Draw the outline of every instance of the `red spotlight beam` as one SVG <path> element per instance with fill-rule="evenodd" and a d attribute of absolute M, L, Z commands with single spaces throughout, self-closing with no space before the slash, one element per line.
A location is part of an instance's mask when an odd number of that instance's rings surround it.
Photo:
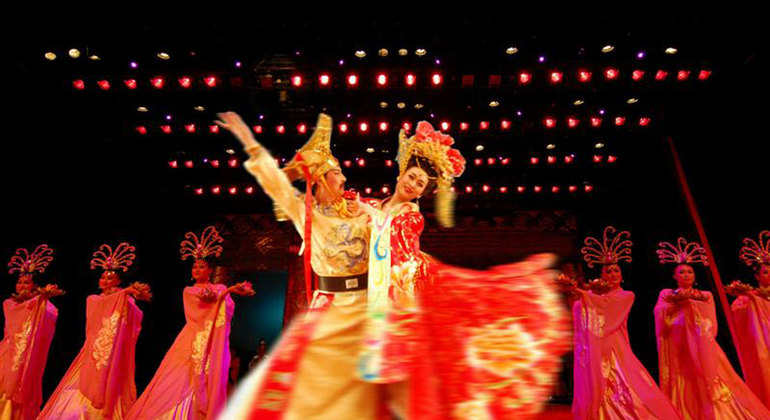
<path fill-rule="evenodd" d="M 713 254 L 700 216 L 691 191 L 680 159 L 672 137 L 668 136 L 667 140 L 676 169 L 680 187 L 683 195 L 685 196 L 686 202 L 701 242 L 706 250 L 710 271 L 716 287 L 718 299 L 727 320 L 732 339 L 737 351 L 742 369 L 745 371 L 745 366 L 740 356 L 742 353 L 740 347 L 740 342 L 737 338 L 735 324 L 730 306 L 726 296 L 723 283 L 717 267 L 716 261 Z"/>

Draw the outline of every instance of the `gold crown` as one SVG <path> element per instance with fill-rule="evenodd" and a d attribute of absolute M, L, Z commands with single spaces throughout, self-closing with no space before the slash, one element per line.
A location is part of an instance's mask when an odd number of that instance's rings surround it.
<path fill-rule="evenodd" d="M 316 181 L 327 172 L 332 169 L 339 166 L 338 160 L 332 154 L 330 148 L 332 125 L 332 118 L 326 114 L 320 113 L 318 119 L 315 130 L 306 144 L 299 149 L 294 157 L 287 163 L 283 170 L 291 181 L 306 178 L 305 170 L 306 168 L 311 184 Z"/>

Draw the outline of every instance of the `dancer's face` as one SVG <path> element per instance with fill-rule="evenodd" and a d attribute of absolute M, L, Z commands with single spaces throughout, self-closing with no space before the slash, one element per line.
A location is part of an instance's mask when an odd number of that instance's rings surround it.
<path fill-rule="evenodd" d="M 428 174 L 422 169 L 416 166 L 412 166 L 404 172 L 402 176 L 398 178 L 396 189 L 396 194 L 404 201 L 411 201 L 422 196 L 429 182 Z"/>
<path fill-rule="evenodd" d="M 121 280 L 118 274 L 115 271 L 107 270 L 101 274 L 99 281 L 99 286 L 102 291 L 108 290 L 118 286 Z"/>
<path fill-rule="evenodd" d="M 209 264 L 204 260 L 196 260 L 192 268 L 192 276 L 196 283 L 205 283 L 210 281 L 213 270 Z"/>
<path fill-rule="evenodd" d="M 770 264 L 763 264 L 758 270 L 755 275 L 758 282 L 761 287 L 766 287 L 770 286 Z"/>
<path fill-rule="evenodd" d="M 679 264 L 676 268 L 674 274 L 674 278 L 677 282 L 679 288 L 688 289 L 692 287 L 695 281 L 695 276 L 693 268 L 689 265 L 685 264 Z"/>
<path fill-rule="evenodd" d="M 343 174 L 341 168 L 335 167 L 327 172 L 324 176 L 328 190 L 327 192 L 331 194 L 334 199 L 338 197 L 342 196 L 345 190 L 345 186 L 346 178 Z"/>
<path fill-rule="evenodd" d="M 33 279 L 33 276 L 29 274 L 24 274 L 19 277 L 16 283 L 15 289 L 17 294 L 22 295 L 26 295 L 31 294 L 36 287 L 36 285 Z"/>
<path fill-rule="evenodd" d="M 612 288 L 620 287 L 619 286 L 623 279 L 621 270 L 618 264 L 610 264 L 602 266 L 601 276 L 602 280 L 606 281 Z"/>

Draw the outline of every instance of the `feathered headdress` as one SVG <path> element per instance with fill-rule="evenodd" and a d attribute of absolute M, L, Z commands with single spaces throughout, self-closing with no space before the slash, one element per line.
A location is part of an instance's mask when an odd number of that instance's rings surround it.
<path fill-rule="evenodd" d="M 43 273 L 49 264 L 53 259 L 53 250 L 45 244 L 41 244 L 30 254 L 28 250 L 24 248 L 20 248 L 16 250 L 15 255 L 11 257 L 8 267 L 10 267 L 9 274 L 17 272 L 21 275 L 39 273 Z"/>
<path fill-rule="evenodd" d="M 594 264 L 608 265 L 609 264 L 616 264 L 622 261 L 630 262 L 632 260 L 631 256 L 631 248 L 633 244 L 630 240 L 630 232 L 626 231 L 621 231 L 615 234 L 616 230 L 613 226 L 607 226 L 603 233 L 603 241 L 599 242 L 598 238 L 588 237 L 583 241 L 586 246 L 581 249 L 584 259 L 589 267 L 593 268 Z"/>
<path fill-rule="evenodd" d="M 189 256 L 197 260 L 212 257 L 219 257 L 224 249 L 220 244 L 224 241 L 214 226 L 208 226 L 203 232 L 199 238 L 192 232 L 188 232 L 184 235 L 186 239 L 181 242 L 180 252 L 182 256 L 182 260 L 186 260 Z"/>
<path fill-rule="evenodd" d="M 764 230 L 759 235 L 759 242 L 749 238 L 744 238 L 743 241 L 744 246 L 740 249 L 740 259 L 750 267 L 765 265 L 770 264 L 770 231 Z"/>
<path fill-rule="evenodd" d="M 677 242 L 677 247 L 668 242 L 659 242 L 659 248 L 656 252 L 661 264 L 669 263 L 682 264 L 687 264 L 700 263 L 708 267 L 708 261 L 705 249 L 699 243 L 695 242 L 688 243 L 686 238 L 680 237 Z"/>
<path fill-rule="evenodd" d="M 412 137 L 407 137 L 403 128 L 399 134 L 399 148 L 396 160 L 399 166 L 399 175 L 403 176 L 412 157 L 417 156 L 429 160 L 438 174 L 436 181 L 438 189 L 436 200 L 436 217 L 440 224 L 447 227 L 453 226 L 453 210 L 454 194 L 450 189 L 454 179 L 462 174 L 465 168 L 465 160 L 459 151 L 451 147 L 454 143 L 454 139 L 450 136 L 435 130 L 430 123 L 421 120 L 417 125 L 415 133 Z"/>
<path fill-rule="evenodd" d="M 94 252 L 90 265 L 91 269 L 101 268 L 105 271 L 121 271 L 126 272 L 133 263 L 135 256 L 135 247 L 125 242 L 121 242 L 114 250 L 107 244 L 102 244 L 97 251 Z"/>

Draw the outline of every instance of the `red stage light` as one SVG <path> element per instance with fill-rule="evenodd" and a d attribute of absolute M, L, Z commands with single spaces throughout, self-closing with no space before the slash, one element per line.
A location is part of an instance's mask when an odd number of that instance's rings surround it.
<path fill-rule="evenodd" d="M 707 80 L 710 76 L 712 72 L 709 70 L 701 70 L 698 76 L 699 80 Z"/>
<path fill-rule="evenodd" d="M 549 156 L 548 155 L 547 160 L 548 164 L 555 164 L 557 159 L 556 156 L 551 156 L 553 155 Z"/>
<path fill-rule="evenodd" d="M 550 79 L 551 83 L 559 83 L 562 81 L 563 77 L 563 73 L 558 71 L 554 71 L 550 73 Z"/>
<path fill-rule="evenodd" d="M 620 126 L 624 125 L 626 120 L 625 117 L 620 116 L 615 118 L 615 124 L 616 126 Z"/>
<path fill-rule="evenodd" d="M 483 192 L 488 193 L 491 189 L 492 188 L 488 185 L 484 184 L 482 187 Z"/>
<path fill-rule="evenodd" d="M 584 69 L 580 69 L 578 73 L 580 83 L 581 82 L 588 82 L 591 80 L 592 76 L 592 72 Z"/>
<path fill-rule="evenodd" d="M 196 188 L 194 191 L 196 195 L 203 195 L 203 188 Z"/>
<path fill-rule="evenodd" d="M 634 70 L 632 74 L 632 78 L 634 81 L 638 81 L 642 79 L 644 76 L 645 72 L 642 70 Z"/>
<path fill-rule="evenodd" d="M 215 134 L 219 133 L 219 126 L 217 125 L 210 125 L 209 127 L 210 133 Z"/>
<path fill-rule="evenodd" d="M 257 134 L 261 134 L 263 131 L 263 127 L 260 125 L 257 125 L 253 126 L 253 131 Z"/>
<path fill-rule="evenodd" d="M 551 190 L 553 194 L 554 193 L 558 193 L 560 191 L 560 187 L 558 186 L 552 186 Z"/>
<path fill-rule="evenodd" d="M 386 159 L 385 164 L 388 167 L 392 167 L 393 165 L 393 161 L 391 160 L 387 160 Z"/>
<path fill-rule="evenodd" d="M 185 162 L 185 167 L 189 168 L 193 168 L 194 166 L 194 162 L 190 160 L 189 160 Z"/>
<path fill-rule="evenodd" d="M 469 127 L 469 124 L 466 122 L 461 122 L 460 125 L 460 130 L 463 131 L 467 131 Z"/>
<path fill-rule="evenodd" d="M 189 124 L 185 125 L 185 128 L 188 133 L 195 133 L 196 129 L 196 128 L 195 124 Z"/>
<path fill-rule="evenodd" d="M 216 186 L 211 189 L 213 194 L 220 194 L 221 190 L 221 188 L 220 186 Z"/>
<path fill-rule="evenodd" d="M 659 81 L 662 81 L 666 79 L 669 73 L 663 70 L 659 70 L 656 74 L 655 79 Z"/>
<path fill-rule="evenodd" d="M 343 161 L 343 165 L 348 168 L 352 166 L 352 161 L 348 160 L 344 160 L 346 161 Z"/>
<path fill-rule="evenodd" d="M 306 124 L 302 123 L 298 125 L 297 128 L 298 133 L 303 134 L 304 134 L 307 132 L 307 128 Z"/>
<path fill-rule="evenodd" d="M 501 129 L 503 130 L 507 130 L 510 128 L 511 124 L 512 123 L 508 120 L 502 120 L 501 123 Z"/>
<path fill-rule="evenodd" d="M 233 195 L 237 194 L 237 187 L 231 187 L 229 188 L 229 192 L 232 196 Z"/>
<path fill-rule="evenodd" d="M 402 124 L 402 128 L 407 132 L 409 132 L 411 129 L 411 123 L 407 122 L 405 122 Z"/>
<path fill-rule="evenodd" d="M 480 129 L 483 130 L 487 130 L 489 127 L 489 122 L 487 121 L 481 121 L 480 124 Z"/>
<path fill-rule="evenodd" d="M 246 187 L 245 190 L 246 194 L 253 194 L 254 192 L 254 187 L 252 186 L 248 186 L 250 187 Z"/>
<path fill-rule="evenodd" d="M 238 160 L 233 158 L 228 161 L 228 165 L 232 168 L 236 168 L 238 165 Z"/>
<path fill-rule="evenodd" d="M 126 87 L 127 88 L 132 90 L 137 88 L 137 81 L 134 79 L 126 79 L 125 81 L 124 79 L 124 84 Z"/>
<path fill-rule="evenodd" d="M 566 156 L 565 156 L 564 160 L 566 164 L 569 164 L 573 162 L 574 158 L 574 156 L 570 155 Z"/>
<path fill-rule="evenodd" d="M 487 165 L 492 166 L 496 163 L 496 159 L 491 157 L 487 159 Z"/>
<path fill-rule="evenodd" d="M 434 73 L 431 77 L 431 81 L 434 86 L 437 86 L 441 84 L 443 80 L 443 79 L 442 75 L 438 73 Z"/>
<path fill-rule="evenodd" d="M 465 192 L 468 193 L 472 193 L 473 191 L 473 187 L 469 185 L 465 187 Z"/>
<path fill-rule="evenodd" d="M 522 84 L 526 84 L 530 83 L 532 79 L 532 75 L 530 73 L 526 72 L 523 72 L 519 74 L 519 83 Z"/>
<path fill-rule="evenodd" d="M 555 119 L 551 117 L 547 117 L 544 121 L 546 127 L 549 128 L 554 128 L 556 124 L 556 120 Z"/>
<path fill-rule="evenodd" d="M 366 133 L 367 132 L 369 127 L 367 122 L 361 122 L 359 125 L 359 129 L 362 133 Z"/>
<path fill-rule="evenodd" d="M 407 86 L 414 86 L 416 82 L 416 77 L 414 74 L 410 73 L 408 73 L 405 78 L 405 82 Z"/>
<path fill-rule="evenodd" d="M 169 165 L 170 167 L 175 169 L 178 168 L 178 162 L 175 160 L 171 161 L 170 160 Z"/>
<path fill-rule="evenodd" d="M 73 81 L 73 87 L 78 90 L 84 90 L 85 88 L 85 84 L 83 80 L 78 79 Z"/>
<path fill-rule="evenodd" d="M 216 76 L 207 76 L 204 80 L 205 84 L 209 87 L 213 88 L 217 86 L 217 81 L 218 83 Z"/>
<path fill-rule="evenodd" d="M 600 127 L 602 122 L 602 118 L 596 117 L 591 117 L 591 123 L 593 127 Z"/>
<path fill-rule="evenodd" d="M 680 81 L 684 81 L 689 79 L 690 75 L 691 72 L 688 70 L 681 70 L 678 72 L 677 79 Z"/>
<path fill-rule="evenodd" d="M 276 132 L 279 134 L 284 134 L 285 132 L 285 126 L 283 125 L 280 125 L 276 126 Z"/>
<path fill-rule="evenodd" d="M 499 191 L 502 193 L 507 193 L 508 191 L 508 187 L 504 186 L 503 186 L 499 188 Z"/>
<path fill-rule="evenodd" d="M 585 185 L 584 188 L 585 192 L 591 192 L 593 190 L 593 186 L 589 184 Z"/>
<path fill-rule="evenodd" d="M 389 191 L 389 187 L 385 186 L 384 185 L 381 189 L 382 193 L 384 194 L 388 194 L 390 190 Z"/>
<path fill-rule="evenodd" d="M 352 87 L 357 86 L 358 82 L 358 76 L 354 74 L 352 74 L 347 77 L 347 81 L 348 85 Z"/>
<path fill-rule="evenodd" d="M 220 166 L 220 161 L 215 159 L 210 161 L 211 166 L 215 168 L 219 168 Z"/>
<path fill-rule="evenodd" d="M 569 119 L 568 117 L 568 125 L 570 128 L 574 128 L 578 126 L 579 124 L 579 120 L 575 118 L 570 117 Z"/>
<path fill-rule="evenodd" d="M 539 193 L 542 191 L 542 186 L 538 185 L 537 185 L 533 187 L 534 191 L 534 192 Z"/>
<path fill-rule="evenodd" d="M 163 77 L 156 77 L 152 79 L 151 78 L 151 83 L 154 88 L 158 89 L 162 89 L 165 85 L 165 81 Z"/>
<path fill-rule="evenodd" d="M 526 189 L 524 186 L 518 186 L 517 188 L 517 192 L 520 193 L 524 193 Z"/>
<path fill-rule="evenodd" d="M 147 128 L 144 126 L 137 126 L 136 129 L 138 133 L 142 135 L 146 135 L 147 133 Z"/>
<path fill-rule="evenodd" d="M 383 132 L 388 130 L 388 123 L 383 121 L 379 123 L 379 130 Z"/>
<path fill-rule="evenodd" d="M 442 121 L 440 125 L 442 131 L 447 131 L 450 129 L 450 125 L 449 122 L 445 121 Z"/>
<path fill-rule="evenodd" d="M 612 80 L 616 79 L 619 75 L 619 71 L 617 69 L 613 68 L 607 68 L 605 71 L 605 76 L 608 80 Z"/>
<path fill-rule="evenodd" d="M 342 133 L 347 133 L 348 129 L 348 127 L 347 123 L 340 123 L 338 127 L 339 127 L 339 131 Z"/>
<path fill-rule="evenodd" d="M 161 130 L 166 134 L 170 134 L 172 131 L 171 126 L 169 125 L 164 125 L 160 126 Z"/>
<path fill-rule="evenodd" d="M 298 75 L 296 75 L 292 77 L 291 82 L 292 80 L 292 85 L 296 87 L 301 87 L 303 82 L 302 76 Z"/>
<path fill-rule="evenodd" d="M 179 83 L 181 87 L 186 88 L 190 88 L 192 84 L 192 79 L 189 77 L 186 76 L 184 77 L 179 78 Z"/>
<path fill-rule="evenodd" d="M 572 193 L 576 192 L 577 190 L 577 186 L 573 185 L 570 185 L 569 188 L 569 192 Z"/>
<path fill-rule="evenodd" d="M 322 86 L 328 86 L 330 83 L 330 76 L 327 74 L 321 74 L 319 77 L 319 84 Z"/>
<path fill-rule="evenodd" d="M 649 117 L 642 117 L 641 119 L 640 117 L 639 124 L 641 126 L 647 126 L 650 124 L 651 120 Z"/>
<path fill-rule="evenodd" d="M 539 158 L 535 157 L 531 157 L 530 159 L 530 163 L 533 165 L 535 165 L 539 164 Z"/>
<path fill-rule="evenodd" d="M 371 195 L 372 191 L 373 190 L 369 187 L 366 187 L 364 190 L 366 195 Z"/>
<path fill-rule="evenodd" d="M 599 155 L 594 155 L 593 158 L 593 162 L 596 163 L 601 163 L 603 160 L 603 156 Z"/>
<path fill-rule="evenodd" d="M 364 167 L 366 166 L 366 162 L 365 159 L 361 158 L 357 160 L 357 163 L 359 167 Z"/>
<path fill-rule="evenodd" d="M 610 163 L 613 163 L 617 161 L 617 157 L 612 155 L 610 155 L 607 160 L 609 164 Z"/>
<path fill-rule="evenodd" d="M 483 159 L 479 158 L 475 158 L 477 159 L 474 159 L 474 162 L 476 166 L 481 166 L 483 163 Z"/>
<path fill-rule="evenodd" d="M 385 86 L 387 83 L 387 75 L 383 73 L 377 75 L 377 84 L 380 86 Z"/>
<path fill-rule="evenodd" d="M 108 80 L 101 80 L 97 82 L 97 83 L 102 90 L 109 90 L 111 86 Z"/>
<path fill-rule="evenodd" d="M 508 165 L 510 162 L 510 158 L 504 158 L 501 160 L 501 164 L 504 165 Z"/>

